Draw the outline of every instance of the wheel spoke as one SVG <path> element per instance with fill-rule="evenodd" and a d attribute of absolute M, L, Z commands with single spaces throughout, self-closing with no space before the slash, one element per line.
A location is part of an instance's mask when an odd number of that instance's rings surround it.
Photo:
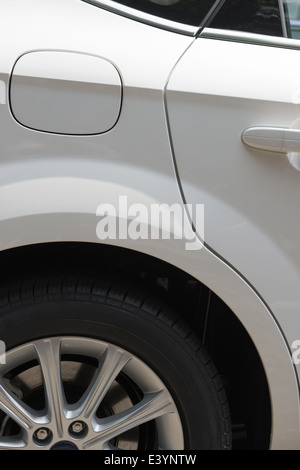
<path fill-rule="evenodd" d="M 46 411 L 50 421 L 54 426 L 54 430 L 60 439 L 63 435 L 64 407 L 66 407 L 66 403 L 61 376 L 60 359 L 60 354 L 61 338 L 53 338 L 51 339 L 47 339 L 36 341 L 35 346 L 38 356 L 41 368 L 44 383 L 46 404 Z"/>
<path fill-rule="evenodd" d="M 87 449 L 95 445 L 99 445 L 105 446 L 107 442 L 129 430 L 135 427 L 146 423 L 163 415 L 176 412 L 175 406 L 171 399 L 169 394 L 163 390 L 155 393 L 147 393 L 141 401 L 141 402 L 133 406 L 129 409 L 113 416 L 97 420 L 95 431 L 99 433 L 99 435 L 85 443 L 83 447 Z"/>
<path fill-rule="evenodd" d="M 0 386 L 0 409 L 16 422 L 23 430 L 28 431 L 32 429 L 37 421 L 37 416 L 34 415 L 33 411 L 28 407 L 15 395 L 7 388 L 1 379 Z"/>
<path fill-rule="evenodd" d="M 81 416 L 83 419 L 88 420 L 95 414 L 103 399 L 118 375 L 131 358 L 131 356 L 124 351 L 108 345 L 107 349 L 100 359 L 98 368 L 94 379 L 80 401 L 80 402 L 75 405 L 77 407 L 73 411 L 68 413 L 68 418 L 72 417 L 73 418 Z"/>
<path fill-rule="evenodd" d="M 35 446 L 29 445 L 31 444 L 20 435 L 16 436 L 1 436 L 0 439 L 0 450 L 33 450 Z"/>
<path fill-rule="evenodd" d="M 181 438 L 182 430 L 177 408 L 169 392 L 159 377 L 144 363 L 130 352 L 116 345 L 90 338 L 65 336 L 40 339 L 17 348 L 8 352 L 9 367 L 3 370 L 4 375 L 0 380 L 0 409 L 5 413 L 0 422 L 0 449 L 18 449 L 55 448 L 56 443 L 75 440 L 77 448 L 82 449 L 99 450 L 138 449 L 142 438 L 139 427 L 157 419 L 155 427 L 150 426 L 149 433 L 156 433 L 151 442 L 157 441 L 157 446 L 165 448 L 183 448 L 183 442 Z M 33 409 L 29 403 L 36 403 Z"/>

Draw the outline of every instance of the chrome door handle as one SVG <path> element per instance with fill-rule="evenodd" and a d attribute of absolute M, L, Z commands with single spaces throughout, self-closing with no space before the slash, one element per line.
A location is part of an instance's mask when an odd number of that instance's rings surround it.
<path fill-rule="evenodd" d="M 291 128 L 269 127 L 252 127 L 245 130 L 242 134 L 242 141 L 248 146 L 257 149 L 286 154 L 287 153 L 296 152 L 300 152 L 300 130 L 290 129 Z"/>

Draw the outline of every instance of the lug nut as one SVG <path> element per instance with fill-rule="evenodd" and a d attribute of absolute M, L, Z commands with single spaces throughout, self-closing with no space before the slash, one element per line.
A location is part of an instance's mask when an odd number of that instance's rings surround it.
<path fill-rule="evenodd" d="M 45 441 L 50 435 L 50 431 L 46 428 L 39 428 L 34 434 L 35 438 L 39 441 Z"/>
<path fill-rule="evenodd" d="M 71 428 L 73 433 L 78 434 L 82 432 L 84 428 L 84 423 L 80 422 L 81 421 L 77 421 L 73 423 L 72 422 Z"/>
<path fill-rule="evenodd" d="M 73 438 L 78 439 L 82 438 L 87 434 L 88 428 L 86 424 L 82 421 L 75 421 L 69 425 L 69 433 Z"/>

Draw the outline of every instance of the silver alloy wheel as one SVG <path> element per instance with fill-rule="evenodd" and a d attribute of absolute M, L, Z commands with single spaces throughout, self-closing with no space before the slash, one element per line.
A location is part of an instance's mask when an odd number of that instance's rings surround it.
<path fill-rule="evenodd" d="M 150 448 L 163 449 L 184 449 L 183 431 L 179 414 L 171 395 L 157 374 L 138 358 L 118 346 L 91 338 L 75 337 L 51 337 L 24 344 L 7 352 L 6 363 L 0 366 L 0 449 L 12 448 L 29 449 L 61 449 L 76 450 L 101 449 L 105 450 Z"/>

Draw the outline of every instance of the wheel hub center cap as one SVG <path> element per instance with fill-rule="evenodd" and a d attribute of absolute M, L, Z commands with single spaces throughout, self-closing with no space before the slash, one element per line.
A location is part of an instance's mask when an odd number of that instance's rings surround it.
<path fill-rule="evenodd" d="M 78 450 L 77 446 L 71 442 L 67 441 L 62 441 L 55 444 L 51 447 L 51 450 Z"/>

